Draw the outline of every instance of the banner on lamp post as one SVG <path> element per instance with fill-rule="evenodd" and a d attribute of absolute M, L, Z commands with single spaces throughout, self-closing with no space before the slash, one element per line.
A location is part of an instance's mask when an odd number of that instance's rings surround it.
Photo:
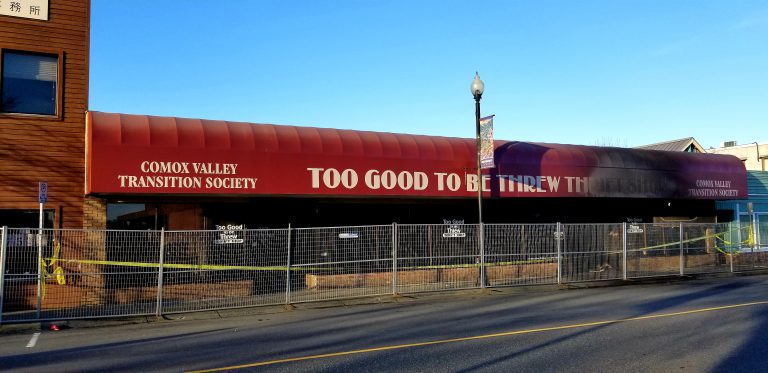
<path fill-rule="evenodd" d="M 495 168 L 494 155 L 493 124 L 494 114 L 480 119 L 480 127 L 481 145 L 480 149 L 481 167 L 482 169 Z"/>

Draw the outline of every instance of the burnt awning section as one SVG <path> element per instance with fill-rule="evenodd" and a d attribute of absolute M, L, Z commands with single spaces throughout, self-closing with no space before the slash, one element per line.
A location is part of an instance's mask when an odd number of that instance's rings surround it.
<path fill-rule="evenodd" d="M 536 179 L 536 190 L 546 194 L 558 180 L 566 194 L 559 196 L 576 195 L 598 197 L 643 198 L 733 199 L 746 197 L 746 171 L 742 162 L 736 157 L 710 154 L 649 150 L 625 148 L 515 142 L 507 142 L 498 145 L 495 154 L 497 165 L 495 180 L 500 185 L 496 188 L 501 196 L 505 195 L 504 190 L 511 180 L 518 182 L 523 179 L 523 190 Z"/>
<path fill-rule="evenodd" d="M 474 197 L 477 191 L 475 139 L 468 139 L 195 119 L 89 112 L 87 116 L 87 193 L 107 195 L 254 195 L 454 197 Z M 484 170 L 484 191 L 486 196 L 503 197 L 601 197 L 646 198 L 736 199 L 746 197 L 746 172 L 742 163 L 733 156 L 589 146 L 496 141 L 496 168 Z"/>

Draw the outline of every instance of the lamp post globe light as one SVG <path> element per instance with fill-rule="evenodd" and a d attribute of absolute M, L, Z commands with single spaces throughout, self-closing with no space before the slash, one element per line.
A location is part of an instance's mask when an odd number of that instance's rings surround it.
<path fill-rule="evenodd" d="M 473 79 L 470 88 L 475 100 L 476 118 L 476 142 L 477 164 L 477 177 L 478 219 L 478 235 L 480 254 L 480 258 L 479 262 L 480 268 L 480 283 L 482 288 L 486 287 L 485 272 L 484 237 L 482 217 L 482 194 L 483 184 L 481 168 L 481 142 L 480 119 L 480 102 L 484 89 L 484 82 L 480 79 L 478 71 Z"/>
<path fill-rule="evenodd" d="M 484 89 L 484 82 L 480 79 L 479 74 L 477 71 L 473 81 L 472 82 L 471 87 L 471 91 L 476 101 L 479 102 L 483 93 Z"/>

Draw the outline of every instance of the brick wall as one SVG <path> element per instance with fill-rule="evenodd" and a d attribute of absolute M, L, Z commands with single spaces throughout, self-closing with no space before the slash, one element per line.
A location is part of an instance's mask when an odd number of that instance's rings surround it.
<path fill-rule="evenodd" d="M 107 217 L 106 207 L 107 205 L 106 200 L 95 197 L 85 197 L 84 202 L 83 229 L 106 229 Z"/>

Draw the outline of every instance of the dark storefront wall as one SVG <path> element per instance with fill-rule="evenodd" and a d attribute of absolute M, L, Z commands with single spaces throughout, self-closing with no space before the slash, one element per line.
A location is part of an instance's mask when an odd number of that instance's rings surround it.
<path fill-rule="evenodd" d="M 156 229 L 181 230 L 216 229 L 216 225 L 243 225 L 247 228 L 266 228 L 309 227 L 390 224 L 439 224 L 456 220 L 472 225 L 478 221 L 477 199 L 383 199 L 361 198 L 273 198 L 229 199 L 223 198 L 218 200 L 196 201 L 189 199 L 172 202 L 147 200 L 113 201 L 108 204 L 108 229 Z M 717 218 L 714 201 L 700 200 L 560 198 L 556 199 L 489 199 L 483 201 L 483 223 L 597 223 L 685 221 L 712 222 Z"/>

